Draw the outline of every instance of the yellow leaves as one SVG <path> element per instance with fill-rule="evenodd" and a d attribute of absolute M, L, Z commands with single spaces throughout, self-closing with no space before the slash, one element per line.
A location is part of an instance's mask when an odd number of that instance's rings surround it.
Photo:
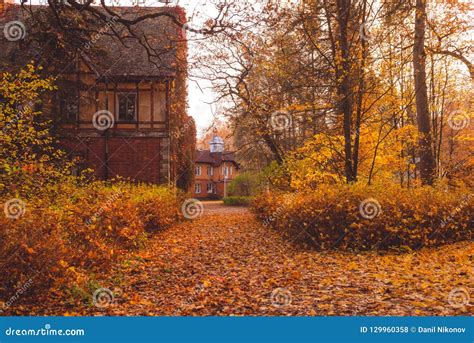
<path fill-rule="evenodd" d="M 358 268 L 357 262 L 356 264 L 354 261 L 351 261 L 347 266 L 347 269 L 350 271 L 359 269 Z"/>

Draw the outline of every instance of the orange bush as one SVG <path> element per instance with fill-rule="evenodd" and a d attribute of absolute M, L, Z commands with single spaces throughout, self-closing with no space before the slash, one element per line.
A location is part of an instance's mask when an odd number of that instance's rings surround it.
<path fill-rule="evenodd" d="M 299 242 L 321 249 L 363 250 L 401 248 L 410 250 L 428 246 L 435 246 L 463 240 L 472 240 L 474 223 L 473 216 L 474 198 L 470 193 L 457 191 L 448 192 L 433 188 L 401 189 L 394 185 L 386 185 L 379 187 L 333 185 L 320 187 L 311 193 L 264 193 L 255 200 L 253 208 L 264 225 L 272 227 L 283 233 L 292 241 Z"/>
<path fill-rule="evenodd" d="M 33 284 L 22 297 L 45 294 L 50 290 L 58 290 L 85 279 L 88 271 L 97 272 L 108 269 L 121 256 L 130 250 L 140 248 L 147 239 L 145 229 L 166 228 L 178 219 L 178 199 L 172 190 L 163 187 L 127 184 L 123 182 L 110 185 L 98 182 L 79 186 L 73 183 L 66 182 L 48 188 L 43 195 L 22 201 L 25 207 L 17 218 L 0 217 L 0 274 L 9 276 L 0 280 L 0 299 L 10 299 L 31 277 Z M 12 215 L 16 215 L 18 208 L 12 208 Z M 7 204 L 10 199 L 3 199 L 2 204 Z"/>

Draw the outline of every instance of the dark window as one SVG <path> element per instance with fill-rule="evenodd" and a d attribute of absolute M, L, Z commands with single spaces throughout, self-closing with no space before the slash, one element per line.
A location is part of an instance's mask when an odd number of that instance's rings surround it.
<path fill-rule="evenodd" d="M 212 183 L 208 183 L 207 186 L 207 193 L 216 193 L 215 189 L 215 185 Z"/>
<path fill-rule="evenodd" d="M 76 91 L 71 90 L 60 93 L 60 114 L 62 119 L 67 122 L 73 122 L 77 120 L 78 116 L 79 107 L 78 94 Z"/>
<path fill-rule="evenodd" d="M 135 121 L 136 119 L 136 103 L 137 98 L 136 94 L 119 94 L 118 97 L 118 101 L 119 113 L 118 117 L 119 121 Z"/>

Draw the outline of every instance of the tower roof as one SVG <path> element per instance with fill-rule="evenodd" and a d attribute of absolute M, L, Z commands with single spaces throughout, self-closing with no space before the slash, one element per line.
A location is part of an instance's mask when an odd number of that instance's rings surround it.
<path fill-rule="evenodd" d="M 212 140 L 208 143 L 213 144 L 220 144 L 224 145 L 224 140 L 220 137 L 216 135 L 211 139 Z"/>

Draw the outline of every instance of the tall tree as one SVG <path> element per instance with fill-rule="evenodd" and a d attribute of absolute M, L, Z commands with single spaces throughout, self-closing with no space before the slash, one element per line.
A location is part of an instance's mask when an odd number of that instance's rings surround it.
<path fill-rule="evenodd" d="M 416 0 L 415 13 L 415 30 L 413 52 L 413 62 L 417 124 L 420 135 L 419 136 L 420 173 L 423 184 L 432 185 L 435 177 L 435 161 L 432 144 L 433 139 L 432 137 L 431 124 L 428 101 L 428 95 L 426 79 L 426 57 L 425 46 L 426 8 L 426 0 Z"/>

